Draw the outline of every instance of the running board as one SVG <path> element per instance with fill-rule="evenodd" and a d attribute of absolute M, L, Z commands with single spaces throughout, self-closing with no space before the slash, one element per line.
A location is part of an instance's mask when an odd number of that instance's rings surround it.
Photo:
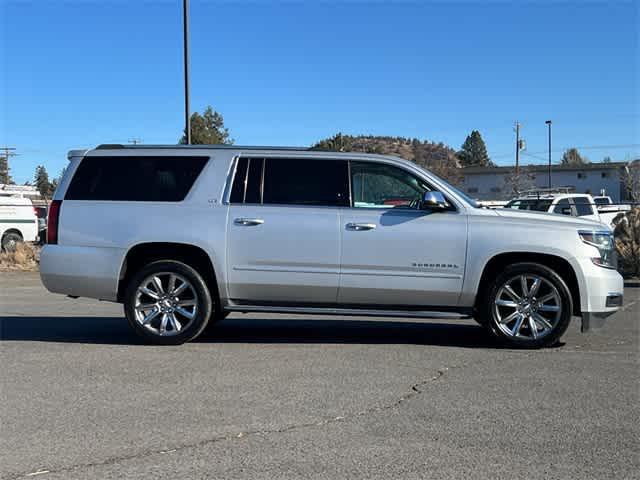
<path fill-rule="evenodd" d="M 228 305 L 224 307 L 224 311 L 248 313 L 253 312 L 276 313 L 285 313 L 307 315 L 307 314 L 328 315 L 357 316 L 364 316 L 426 318 L 449 319 L 467 319 L 472 318 L 471 315 L 459 312 L 425 311 L 397 310 L 385 310 L 350 308 L 305 307 L 270 306 L 253 305 Z"/>

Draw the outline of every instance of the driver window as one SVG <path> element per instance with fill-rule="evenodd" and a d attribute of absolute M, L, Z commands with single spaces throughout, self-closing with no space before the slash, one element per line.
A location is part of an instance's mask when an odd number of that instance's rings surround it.
<path fill-rule="evenodd" d="M 416 208 L 425 192 L 431 190 L 425 183 L 402 169 L 386 164 L 363 162 L 351 162 L 351 173 L 353 208 L 378 208 L 411 207 Z"/>

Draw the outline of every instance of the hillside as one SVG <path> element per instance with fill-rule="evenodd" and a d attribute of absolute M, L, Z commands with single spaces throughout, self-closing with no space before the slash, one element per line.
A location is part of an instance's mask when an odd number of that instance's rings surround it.
<path fill-rule="evenodd" d="M 444 144 L 402 137 L 359 135 L 360 136 L 343 135 L 339 133 L 333 137 L 321 140 L 311 148 L 319 150 L 347 152 L 362 152 L 394 155 L 414 162 L 426 168 L 453 183 L 459 183 L 461 179 L 460 166 L 454 150 Z"/>

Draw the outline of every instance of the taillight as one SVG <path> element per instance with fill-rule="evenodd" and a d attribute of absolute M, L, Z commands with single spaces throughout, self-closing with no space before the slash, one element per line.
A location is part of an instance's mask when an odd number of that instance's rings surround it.
<path fill-rule="evenodd" d="M 47 232 L 47 244 L 57 244 L 58 242 L 59 219 L 62 200 L 53 200 L 50 205 L 48 213 Z"/>

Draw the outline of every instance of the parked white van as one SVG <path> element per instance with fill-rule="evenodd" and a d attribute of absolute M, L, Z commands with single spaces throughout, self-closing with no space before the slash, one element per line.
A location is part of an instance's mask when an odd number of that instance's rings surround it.
<path fill-rule="evenodd" d="M 2 251 L 13 251 L 19 242 L 36 242 L 38 235 L 38 220 L 35 209 L 30 199 L 11 192 L 4 192 L 0 191 L 0 244 Z"/>

